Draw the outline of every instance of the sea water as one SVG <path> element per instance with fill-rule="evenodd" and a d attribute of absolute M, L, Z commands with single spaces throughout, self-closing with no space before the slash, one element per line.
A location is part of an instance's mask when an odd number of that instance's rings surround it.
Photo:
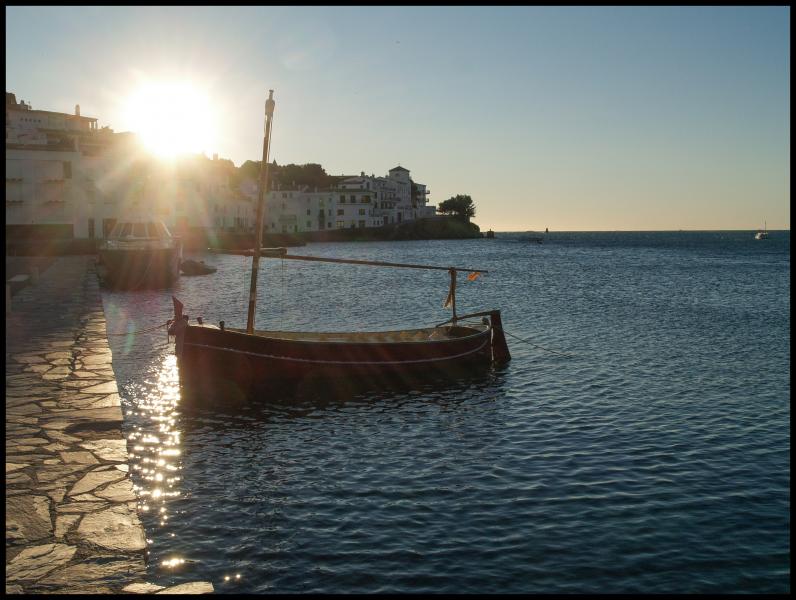
<path fill-rule="evenodd" d="M 790 592 L 790 265 L 789 232 L 772 231 L 768 240 L 755 240 L 751 232 L 549 233 L 539 245 L 521 233 L 471 240 L 318 244 L 291 249 L 291 253 L 484 269 L 489 272 L 471 282 L 460 276 L 457 292 L 458 314 L 500 308 L 513 359 L 506 367 L 469 380 L 411 390 L 330 393 L 298 398 L 259 398 L 243 407 L 183 405 L 173 350 L 164 330 L 135 334 L 170 317 L 172 292 L 184 303 L 186 314 L 245 327 L 251 258 L 204 255 L 219 270 L 211 276 L 181 278 L 173 290 L 102 293 L 110 332 L 130 331 L 129 336 L 112 336 L 113 362 L 122 393 L 132 470 L 148 540 L 150 581 L 163 585 L 203 580 L 222 593 L 500 593 L 625 593 Z M 428 326 L 447 320 L 448 273 L 263 259 L 259 278 L 257 328 L 313 331 L 398 329 Z"/>

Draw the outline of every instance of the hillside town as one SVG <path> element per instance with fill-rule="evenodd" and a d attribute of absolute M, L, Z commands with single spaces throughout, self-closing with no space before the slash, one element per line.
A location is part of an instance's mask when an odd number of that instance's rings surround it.
<path fill-rule="evenodd" d="M 200 230 L 208 234 L 223 232 L 253 232 L 258 188 L 256 176 L 243 176 L 231 160 L 201 154 L 182 156 L 171 162 L 160 161 L 143 150 L 135 134 L 98 126 L 98 118 L 81 115 L 79 104 L 72 114 L 36 109 L 10 92 L 6 92 L 6 232 L 9 239 L 45 238 L 63 240 L 104 240 L 118 220 L 130 215 L 145 215 L 162 221 L 177 234 Z M 429 206 L 426 185 L 412 181 L 409 170 L 398 164 L 383 176 L 361 174 L 331 176 L 329 186 L 309 186 L 298 182 L 272 180 L 266 198 L 264 230 L 270 233 L 298 233 L 339 229 L 375 228 L 435 216 L 435 206 Z"/>

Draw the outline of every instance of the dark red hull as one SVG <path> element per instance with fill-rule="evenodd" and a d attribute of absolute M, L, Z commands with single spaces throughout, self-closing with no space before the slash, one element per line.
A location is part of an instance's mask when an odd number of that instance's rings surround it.
<path fill-rule="evenodd" d="M 459 327 L 456 332 L 461 336 L 433 341 L 367 342 L 282 339 L 208 327 L 188 325 L 181 345 L 178 349 L 180 376 L 186 395 L 243 398 L 258 392 L 276 388 L 303 386 L 326 387 L 330 391 L 338 387 L 381 387 L 432 379 L 464 378 L 478 366 L 488 367 L 492 362 L 492 330 L 491 326 Z"/>

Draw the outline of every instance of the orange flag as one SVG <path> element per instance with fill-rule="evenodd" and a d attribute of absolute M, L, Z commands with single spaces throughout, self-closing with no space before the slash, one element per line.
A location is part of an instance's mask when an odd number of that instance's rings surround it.
<path fill-rule="evenodd" d="M 473 281 L 477 279 L 481 274 L 481 272 L 476 272 L 473 272 L 468 275 L 467 278 L 469 281 Z"/>

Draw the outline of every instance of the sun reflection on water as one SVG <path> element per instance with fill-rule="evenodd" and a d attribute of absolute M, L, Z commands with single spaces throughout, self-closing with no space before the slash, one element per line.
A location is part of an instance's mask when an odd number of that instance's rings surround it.
<path fill-rule="evenodd" d="M 181 460 L 180 433 L 177 429 L 180 392 L 176 356 L 168 354 L 158 358 L 150 373 L 146 373 L 140 382 L 130 394 L 134 399 L 137 418 L 133 426 L 134 431 L 128 436 L 132 450 L 130 457 L 140 509 L 148 530 L 154 534 L 149 542 L 152 558 L 157 556 L 157 548 L 152 546 L 165 537 L 175 538 L 177 534 L 168 531 L 170 514 L 169 502 L 180 497 L 179 483 L 182 479 L 175 474 L 182 469 Z M 172 571 L 186 563 L 186 558 L 171 556 L 160 561 L 160 567 Z M 173 554 L 173 544 L 168 552 Z"/>

